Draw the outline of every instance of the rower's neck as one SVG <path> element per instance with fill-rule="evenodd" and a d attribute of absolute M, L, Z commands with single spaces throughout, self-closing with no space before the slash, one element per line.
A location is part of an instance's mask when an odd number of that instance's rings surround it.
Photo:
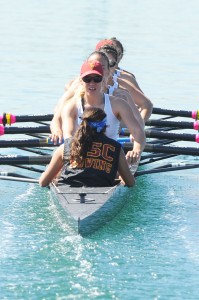
<path fill-rule="evenodd" d="M 93 97 L 90 96 L 85 94 L 83 98 L 82 98 L 84 105 L 85 109 L 87 107 L 93 106 L 103 109 L 104 107 L 104 102 L 105 104 L 104 98 L 104 94 L 102 93 L 100 93 L 99 96 Z"/>

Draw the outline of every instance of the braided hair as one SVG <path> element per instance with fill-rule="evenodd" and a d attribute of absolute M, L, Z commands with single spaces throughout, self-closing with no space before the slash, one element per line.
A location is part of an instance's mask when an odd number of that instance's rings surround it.
<path fill-rule="evenodd" d="M 81 118 L 83 120 L 82 121 L 78 129 L 75 134 L 74 138 L 71 144 L 70 155 L 70 159 L 71 163 L 75 162 L 78 167 L 82 166 L 83 162 L 86 157 L 87 153 L 91 148 L 93 140 L 95 140 L 98 134 L 104 134 L 106 130 L 106 124 L 105 117 L 106 119 L 106 114 L 102 109 L 94 107 L 90 107 L 90 108 L 85 109 L 83 114 Z"/>

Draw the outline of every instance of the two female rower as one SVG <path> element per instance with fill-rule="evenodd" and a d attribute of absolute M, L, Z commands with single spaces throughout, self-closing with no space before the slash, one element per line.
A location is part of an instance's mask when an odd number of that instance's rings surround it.
<path fill-rule="evenodd" d="M 133 164 L 137 162 L 140 157 L 145 145 L 146 140 L 143 125 L 139 123 L 128 103 L 119 97 L 108 96 L 110 95 L 103 93 L 104 84 L 103 82 L 105 79 L 103 73 L 103 68 L 99 61 L 91 60 L 93 61 L 87 61 L 82 65 L 80 77 L 80 84 L 84 92 L 80 95 L 76 94 L 68 101 L 66 101 L 62 112 L 62 124 L 64 132 L 64 138 L 72 137 L 78 126 L 79 117 L 81 117 L 85 108 L 92 107 L 97 107 L 103 109 L 107 115 L 107 128 L 106 132 L 107 136 L 116 140 L 119 136 L 120 121 L 122 120 L 130 132 L 134 139 L 133 150 L 127 153 L 126 157 L 129 164 Z"/>
<path fill-rule="evenodd" d="M 114 71 L 114 67 L 109 65 L 109 60 L 106 53 L 99 51 L 95 51 L 88 57 L 88 61 L 96 60 L 100 62 L 102 66 L 103 70 L 103 78 L 102 91 L 105 93 L 110 95 L 112 100 L 119 98 L 127 101 L 131 108 L 133 114 L 140 126 L 144 127 L 144 124 L 139 112 L 131 96 L 127 90 L 121 88 L 117 88 L 113 86 L 113 82 L 112 75 Z M 53 119 L 51 123 L 51 137 L 54 142 L 62 140 L 62 136 L 66 136 L 67 125 L 65 115 L 65 108 L 67 107 L 67 103 L 76 95 L 78 96 L 84 93 L 83 89 L 84 89 L 78 76 L 77 78 L 70 82 L 67 86 L 66 90 L 64 94 L 61 98 L 54 114 Z M 108 53 L 112 63 L 115 63 L 117 60 L 110 56 L 113 53 Z M 110 138 L 115 138 L 112 134 Z M 111 128 L 114 124 L 110 124 Z"/>
<path fill-rule="evenodd" d="M 116 141 L 107 137 L 105 134 L 107 128 L 106 121 L 106 113 L 100 108 L 91 107 L 84 110 L 84 112 L 81 118 L 81 123 L 72 141 L 70 139 L 66 139 L 64 144 L 62 145 L 55 151 L 51 161 L 44 173 L 40 177 L 39 182 L 42 187 L 46 186 L 54 179 L 60 171 L 62 169 L 61 179 L 67 184 L 74 186 L 114 186 L 117 172 L 119 173 L 122 183 L 128 186 L 133 186 L 135 182 L 134 177 L 131 173 L 129 168 L 123 151 L 120 144 Z M 88 84 L 89 82 L 99 83 L 102 78 L 98 75 L 84 74 L 84 79 Z"/>
<path fill-rule="evenodd" d="M 117 71 L 114 77 L 115 80 L 117 80 L 119 87 L 126 89 L 130 94 L 133 100 L 137 106 L 144 121 L 147 121 L 150 117 L 152 113 L 153 107 L 153 105 L 151 101 L 144 94 L 140 88 L 133 74 L 125 70 L 120 69 L 119 66 L 118 66 L 123 56 L 123 47 L 121 43 L 115 38 L 113 38 L 109 40 L 106 39 L 99 42 L 96 46 L 96 50 L 103 51 L 107 51 L 107 49 L 115 46 L 118 55 L 117 56 L 117 65 L 114 66 Z"/>

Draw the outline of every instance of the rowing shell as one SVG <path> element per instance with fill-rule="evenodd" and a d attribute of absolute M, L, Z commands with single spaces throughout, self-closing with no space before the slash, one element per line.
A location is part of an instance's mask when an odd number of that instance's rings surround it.
<path fill-rule="evenodd" d="M 130 189 L 122 185 L 118 184 L 112 187 L 71 187 L 68 185 L 61 183 L 57 185 L 51 184 L 50 187 L 54 198 L 62 207 L 69 217 L 71 223 L 78 233 L 82 236 L 86 236 L 91 234 L 100 228 L 112 219 L 121 209 L 124 205 L 126 201 L 126 197 L 123 195 Z"/>

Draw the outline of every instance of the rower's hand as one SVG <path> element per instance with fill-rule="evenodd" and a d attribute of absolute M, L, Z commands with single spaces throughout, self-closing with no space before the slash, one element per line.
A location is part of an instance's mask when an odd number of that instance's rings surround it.
<path fill-rule="evenodd" d="M 63 137 L 63 133 L 61 129 L 57 128 L 51 128 L 51 132 L 50 137 L 51 140 L 54 144 L 55 145 L 58 143 L 62 143 Z"/>
<path fill-rule="evenodd" d="M 132 151 L 128 151 L 126 155 L 126 159 L 129 165 L 130 165 L 134 164 L 138 162 L 141 156 L 141 151 L 134 149 Z"/>

